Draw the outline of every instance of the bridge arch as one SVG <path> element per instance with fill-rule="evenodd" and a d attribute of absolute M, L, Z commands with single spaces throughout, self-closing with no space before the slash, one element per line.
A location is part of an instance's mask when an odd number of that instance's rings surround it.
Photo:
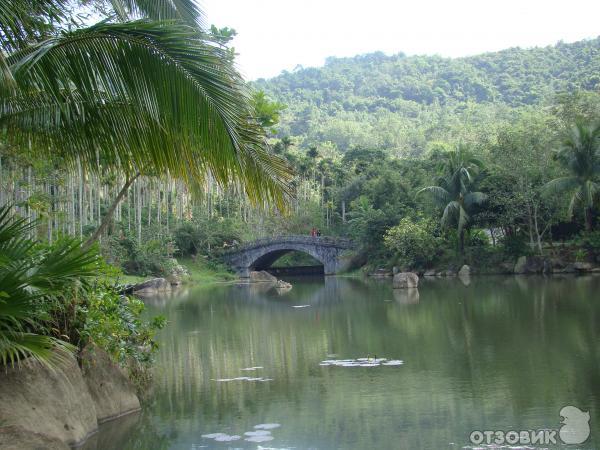
<path fill-rule="evenodd" d="M 255 241 L 228 252 L 224 256 L 224 260 L 242 277 L 248 277 L 251 270 L 263 270 L 267 268 L 279 258 L 285 254 L 294 251 L 302 252 L 311 256 L 322 264 L 326 275 L 337 273 L 346 268 L 348 260 L 343 258 L 343 253 L 351 247 L 351 243 L 347 240 L 324 237 L 298 236 L 279 236 Z"/>
<path fill-rule="evenodd" d="M 270 247 L 269 249 L 265 249 L 265 251 L 257 256 L 253 263 L 250 264 L 249 269 L 252 270 L 265 270 L 271 267 L 278 259 L 287 254 L 293 252 L 299 252 L 310 256 L 320 263 L 324 268 L 324 272 L 327 262 L 322 255 L 318 254 L 310 249 L 304 249 L 302 250 L 294 248 L 276 248 Z M 286 245 L 282 247 L 292 247 L 290 246 Z"/>

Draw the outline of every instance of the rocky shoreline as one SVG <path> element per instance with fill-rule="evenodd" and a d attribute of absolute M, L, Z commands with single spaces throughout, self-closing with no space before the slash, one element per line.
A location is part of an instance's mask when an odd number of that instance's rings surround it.
<path fill-rule="evenodd" d="M 88 346 L 79 354 L 79 362 L 74 356 L 65 356 L 57 368 L 53 369 L 36 362 L 25 362 L 19 367 L 4 368 L 0 374 L 0 448 L 7 450 L 47 449 L 54 450 L 64 450 L 81 445 L 98 430 L 98 426 L 102 423 L 140 410 L 140 402 L 133 385 L 119 366 L 113 362 L 104 351 L 94 346 Z"/>
<path fill-rule="evenodd" d="M 535 256 L 520 256 L 515 263 L 504 263 L 495 268 L 491 268 L 479 269 L 465 264 L 460 267 L 456 267 L 450 266 L 446 268 L 442 268 L 423 270 L 415 270 L 409 271 L 425 277 L 447 277 L 481 275 L 525 275 L 544 274 L 548 275 L 555 274 L 583 274 L 600 273 L 600 266 L 587 262 L 568 262 L 560 259 Z M 396 274 L 401 272 L 398 268 L 394 267 L 392 271 L 382 268 L 368 274 L 368 276 L 378 278 L 392 277 Z"/>

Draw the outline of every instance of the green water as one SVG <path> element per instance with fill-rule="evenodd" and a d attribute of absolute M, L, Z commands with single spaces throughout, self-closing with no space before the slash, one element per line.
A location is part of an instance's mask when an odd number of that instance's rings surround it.
<path fill-rule="evenodd" d="M 390 280 L 339 278 L 292 280 L 293 289 L 281 295 L 262 286 L 213 286 L 147 302 L 151 312 L 167 315 L 170 324 L 160 335 L 161 349 L 157 363 L 155 388 L 146 412 L 107 424 L 87 446 L 91 449 L 147 449 L 256 448 L 339 449 L 447 449 L 473 448 L 468 439 L 472 430 L 518 430 L 559 429 L 559 409 L 568 404 L 590 412 L 591 437 L 582 445 L 542 446 L 538 448 L 600 448 L 600 277 L 558 278 L 486 277 L 472 279 L 466 284 L 458 279 L 423 280 L 418 291 L 393 291 Z M 403 366 L 360 367 L 319 366 L 321 360 L 368 357 L 403 359 Z M 244 433 L 263 423 L 281 424 L 271 431 L 272 441 L 260 443 L 244 441 Z M 239 441 L 219 442 L 201 435 L 219 433 L 243 436 Z M 242 376 L 268 378 L 272 381 L 214 381 Z M 255 371 L 240 371 L 253 366 L 264 367 Z"/>

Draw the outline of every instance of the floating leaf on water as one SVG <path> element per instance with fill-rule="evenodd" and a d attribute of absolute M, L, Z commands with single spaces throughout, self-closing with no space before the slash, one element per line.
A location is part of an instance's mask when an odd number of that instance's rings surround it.
<path fill-rule="evenodd" d="M 395 366 L 402 365 L 404 361 L 398 360 L 389 360 L 386 358 L 378 358 L 362 357 L 355 359 L 341 359 L 343 360 L 328 359 L 320 362 L 319 365 L 322 366 L 329 366 L 352 367 L 375 367 L 383 365 L 386 366 Z"/>
<path fill-rule="evenodd" d="M 234 441 L 237 440 L 241 439 L 241 436 L 237 435 L 224 435 L 215 438 L 215 441 L 224 442 Z"/>
<path fill-rule="evenodd" d="M 273 440 L 275 438 L 272 436 L 253 436 L 245 439 L 245 441 L 252 442 L 264 442 Z"/>
<path fill-rule="evenodd" d="M 267 423 L 263 424 L 259 424 L 253 427 L 256 429 L 260 429 L 267 430 L 278 428 L 281 426 L 279 423 Z"/>
<path fill-rule="evenodd" d="M 382 365 L 387 366 L 396 366 L 404 364 L 402 360 L 391 360 L 383 363 L 382 364 Z"/>
<path fill-rule="evenodd" d="M 227 434 L 223 433 L 213 433 L 209 434 L 205 434 L 200 437 L 211 439 L 216 439 L 220 437 L 228 436 Z"/>
<path fill-rule="evenodd" d="M 271 435 L 271 432 L 267 430 L 262 429 L 258 429 L 260 430 L 245 432 L 244 435 L 247 436 L 253 437 L 262 436 L 267 436 Z"/>

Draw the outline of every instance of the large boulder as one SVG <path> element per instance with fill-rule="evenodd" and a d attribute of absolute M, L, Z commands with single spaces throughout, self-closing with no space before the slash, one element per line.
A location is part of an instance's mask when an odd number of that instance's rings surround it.
<path fill-rule="evenodd" d="M 83 376 L 91 396 L 95 404 L 98 423 L 102 422 L 140 410 L 140 403 L 134 386 L 118 365 L 113 362 L 105 351 L 93 345 L 88 345 L 81 354 Z"/>
<path fill-rule="evenodd" d="M 522 256 L 517 259 L 513 270 L 515 274 L 521 274 L 525 273 L 525 269 L 527 261 L 527 257 L 526 256 Z"/>
<path fill-rule="evenodd" d="M 47 437 L 48 442 L 57 440 L 74 446 L 82 442 L 97 429 L 97 424 L 95 404 L 89 392 L 81 371 L 75 358 L 67 355 L 59 368 L 52 370 L 41 364 L 34 362 L 25 363 L 18 367 L 11 367 L 0 370 L 0 425 L 15 427 L 13 433 L 23 434 L 36 433 Z M 38 448 L 32 443 L 17 448 Z M 42 439 L 31 435 L 31 442 Z M 24 435 L 21 440 L 26 443 Z"/>
<path fill-rule="evenodd" d="M 277 282 L 277 278 L 271 274 L 265 271 L 251 271 L 249 275 L 249 281 L 252 282 L 262 282 L 275 283 Z"/>
<path fill-rule="evenodd" d="M 160 292 L 169 292 L 171 289 L 171 283 L 164 278 L 154 278 L 137 284 L 133 286 L 132 290 L 135 294 L 142 295 L 151 295 L 156 294 Z"/>
<path fill-rule="evenodd" d="M 412 272 L 401 272 L 394 275 L 393 280 L 393 288 L 396 289 L 417 288 L 418 286 L 419 278 L 417 274 Z"/>
<path fill-rule="evenodd" d="M 547 272 L 549 264 L 544 257 L 537 256 L 520 256 L 514 266 L 514 274 L 530 274 L 543 273 L 545 269 Z"/>
<path fill-rule="evenodd" d="M 576 272 L 591 272 L 593 268 L 592 264 L 588 262 L 574 262 L 573 266 Z"/>
<path fill-rule="evenodd" d="M 0 427 L 0 448 L 4 450 L 70 450 L 70 447 L 59 439 L 36 433 L 18 426 L 7 426 L 5 427 Z"/>
<path fill-rule="evenodd" d="M 458 272 L 458 276 L 463 277 L 467 277 L 471 275 L 471 267 L 465 264 L 461 268 Z"/>

